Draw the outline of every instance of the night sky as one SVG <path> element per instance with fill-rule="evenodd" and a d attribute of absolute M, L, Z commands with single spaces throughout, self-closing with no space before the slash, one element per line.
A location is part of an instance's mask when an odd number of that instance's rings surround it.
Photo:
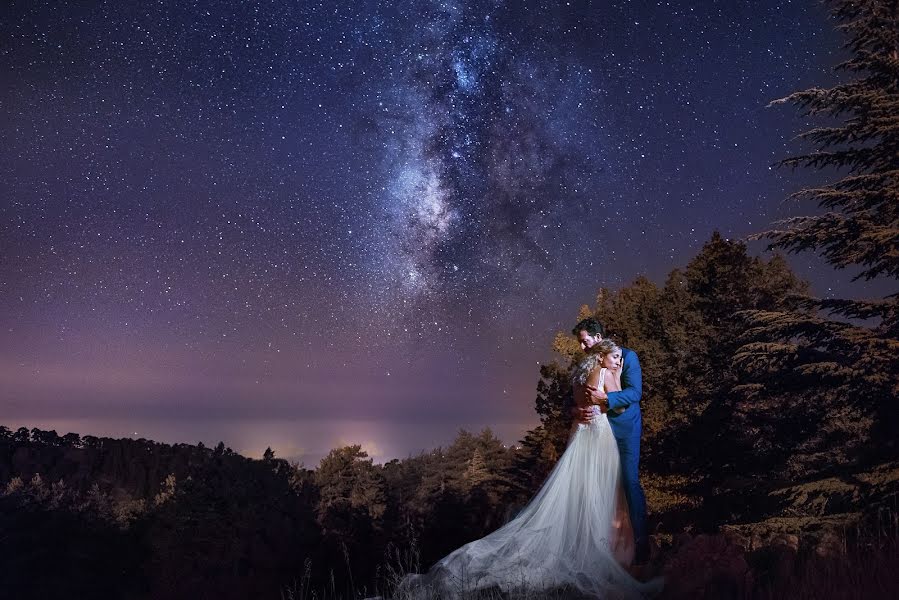
<path fill-rule="evenodd" d="M 554 332 L 570 329 L 581 304 L 592 303 L 599 286 L 620 287 L 642 274 L 658 282 L 692 257 L 715 230 L 740 239 L 793 212 L 783 199 L 810 177 L 770 168 L 772 163 L 802 148 L 790 139 L 806 125 L 790 107 L 766 108 L 768 102 L 800 88 L 834 83 L 841 42 L 822 5 L 814 0 L 655 2 L 180 2 L 4 2 L 0 26 L 0 424 L 211 445 L 221 440 L 238 452 L 258 457 L 266 447 L 312 466 L 330 447 L 360 442 L 378 462 L 448 443 L 460 427 L 478 430 L 488 425 L 509 443 L 537 422 L 533 407 L 539 362 L 549 360 Z M 807 258 L 791 261 L 819 294 L 857 293 L 849 278 Z"/>

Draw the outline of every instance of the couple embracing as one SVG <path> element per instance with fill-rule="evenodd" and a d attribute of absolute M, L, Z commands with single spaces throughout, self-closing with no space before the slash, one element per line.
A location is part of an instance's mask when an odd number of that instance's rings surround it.
<path fill-rule="evenodd" d="M 649 557 L 645 497 L 638 478 L 641 415 L 639 405 L 642 381 L 640 365 L 635 351 L 620 347 L 606 337 L 603 327 L 595 318 L 581 320 L 572 330 L 586 355 L 572 370 L 572 395 L 564 408 L 574 418 L 567 448 L 538 492 L 522 511 L 503 527 L 448 554 L 423 575 L 409 575 L 400 583 L 398 596 L 420 598 L 459 598 L 481 589 L 498 588 L 506 592 L 537 592 L 565 588 L 596 598 L 641 598 L 661 591 L 660 579 L 644 583 L 634 578 L 626 569 L 632 564 L 645 564 Z"/>

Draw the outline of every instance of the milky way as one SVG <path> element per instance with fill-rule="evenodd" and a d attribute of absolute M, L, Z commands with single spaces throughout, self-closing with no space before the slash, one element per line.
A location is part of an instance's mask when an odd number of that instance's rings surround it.
<path fill-rule="evenodd" d="M 585 214 L 577 186 L 602 168 L 601 149 L 593 145 L 590 158 L 578 152 L 577 139 L 599 134 L 596 121 L 586 117 L 585 103 L 590 102 L 590 69 L 569 61 L 544 42 L 524 39 L 528 32 L 504 5 L 489 6 L 480 12 L 452 3 L 417 4 L 403 13 L 414 16 L 414 22 L 398 27 L 407 37 L 394 46 L 389 85 L 371 97 L 376 140 L 386 151 L 382 165 L 389 180 L 382 198 L 386 224 L 370 246 L 387 282 L 414 301 L 439 295 L 469 307 L 477 297 L 480 309 L 499 311 L 498 302 L 508 295 L 534 291 L 536 280 L 552 269 L 558 254 L 566 249 L 572 223 Z"/>

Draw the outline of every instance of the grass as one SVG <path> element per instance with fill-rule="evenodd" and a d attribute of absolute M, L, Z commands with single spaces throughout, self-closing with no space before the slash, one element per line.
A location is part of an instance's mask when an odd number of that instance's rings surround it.
<path fill-rule="evenodd" d="M 806 600 L 826 598 L 837 598 L 849 600 L 874 600 L 899 598 L 899 513 L 887 511 L 880 514 L 876 523 L 868 528 L 845 533 L 840 537 L 833 539 L 831 544 L 795 561 L 794 568 L 760 587 L 756 596 L 760 600 Z"/>
<path fill-rule="evenodd" d="M 735 552 L 732 545 L 728 546 L 723 535 L 708 536 L 700 551 L 676 550 L 660 559 L 666 564 L 666 586 L 659 600 L 727 599 L 756 600 L 817 600 L 835 598 L 850 600 L 873 600 L 899 598 L 899 512 L 884 512 L 875 524 L 831 536 L 826 543 L 800 554 L 796 548 L 768 548 L 766 553 L 748 553 L 727 558 L 721 555 Z M 349 556 L 345 554 L 347 576 L 338 578 L 333 573 L 325 586 L 313 590 L 311 583 L 311 563 L 307 560 L 304 575 L 281 593 L 282 600 L 354 600 L 377 597 L 387 600 L 448 600 L 435 592 L 427 593 L 395 592 L 406 573 L 421 573 L 417 549 L 413 546 L 405 551 L 391 547 L 378 571 L 375 589 L 357 588 L 353 582 Z M 583 600 L 585 596 L 569 589 L 548 589 L 507 592 L 495 588 L 457 595 L 456 599 L 467 600 Z M 735 561 L 747 567 L 734 569 Z"/>
<path fill-rule="evenodd" d="M 462 591 L 466 582 L 459 582 L 460 592 L 451 596 L 446 596 L 433 589 L 398 590 L 401 582 L 408 573 L 421 573 L 418 550 L 414 545 L 403 552 L 394 546 L 389 549 L 384 562 L 378 569 L 377 583 L 374 590 L 370 591 L 366 588 L 356 589 L 352 583 L 352 571 L 348 554 L 344 553 L 346 564 L 347 577 L 342 581 L 338 581 L 332 570 L 327 586 L 314 590 L 311 585 L 311 562 L 307 559 L 303 576 L 281 592 L 281 600 L 358 600 L 366 598 L 385 600 L 589 600 L 587 596 L 575 590 L 564 588 L 525 589 L 514 591 L 503 591 L 497 587 L 468 592 Z"/>

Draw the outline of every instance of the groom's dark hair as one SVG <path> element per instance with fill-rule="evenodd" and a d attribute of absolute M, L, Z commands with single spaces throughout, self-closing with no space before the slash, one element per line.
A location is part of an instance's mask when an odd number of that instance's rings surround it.
<path fill-rule="evenodd" d="M 577 336 L 580 331 L 585 330 L 589 335 L 593 336 L 599 334 L 605 338 L 605 328 L 598 320 L 592 317 L 587 317 L 578 322 L 576 326 L 572 330 L 573 335 Z"/>

